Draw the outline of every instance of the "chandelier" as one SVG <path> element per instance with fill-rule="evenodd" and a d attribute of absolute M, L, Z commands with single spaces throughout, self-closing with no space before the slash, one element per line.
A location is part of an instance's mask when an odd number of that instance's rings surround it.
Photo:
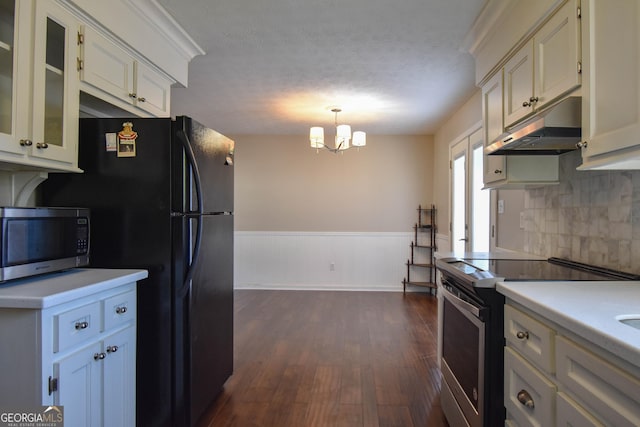
<path fill-rule="evenodd" d="M 334 148 L 328 147 L 324 142 L 324 128 L 315 126 L 310 128 L 310 146 L 318 151 L 320 148 L 324 148 L 334 153 L 341 152 L 353 147 L 359 148 L 366 145 L 366 132 L 358 131 L 351 133 L 351 126 L 344 124 L 338 125 L 338 113 L 342 111 L 340 108 L 332 108 L 331 110 L 335 115 L 335 125 L 336 131 Z"/>

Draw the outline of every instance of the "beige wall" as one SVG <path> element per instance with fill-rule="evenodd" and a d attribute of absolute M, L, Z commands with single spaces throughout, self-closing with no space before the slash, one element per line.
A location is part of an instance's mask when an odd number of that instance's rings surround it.
<path fill-rule="evenodd" d="M 367 136 L 367 146 L 357 152 L 354 148 L 337 156 L 323 149 L 318 153 L 309 147 L 307 136 L 241 136 L 231 136 L 235 141 L 235 227 L 237 231 L 409 231 L 416 220 L 417 204 L 433 204 L 433 138 L 429 136 Z"/>
<path fill-rule="evenodd" d="M 481 90 L 478 90 L 471 96 L 469 100 L 458 109 L 440 128 L 436 133 L 434 138 L 434 202 L 438 209 L 437 221 L 439 234 L 449 235 L 449 227 L 448 223 L 449 219 L 449 150 L 450 144 L 456 142 L 478 128 L 482 120 Z"/>

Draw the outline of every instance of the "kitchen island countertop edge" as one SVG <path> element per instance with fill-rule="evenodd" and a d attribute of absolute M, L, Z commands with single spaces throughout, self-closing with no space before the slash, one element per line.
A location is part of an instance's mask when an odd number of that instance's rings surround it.
<path fill-rule="evenodd" d="M 547 319 L 587 341 L 617 356 L 640 369 L 640 330 L 619 322 L 615 317 L 623 315 L 640 315 L 640 281 L 630 281 L 593 282 L 587 281 L 548 281 L 542 282 L 530 281 L 524 282 L 506 281 L 497 283 L 496 289 L 506 297 Z"/>

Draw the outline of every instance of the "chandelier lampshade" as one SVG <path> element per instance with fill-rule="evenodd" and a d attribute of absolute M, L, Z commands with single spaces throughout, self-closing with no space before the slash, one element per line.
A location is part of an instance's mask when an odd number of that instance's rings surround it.
<path fill-rule="evenodd" d="M 357 147 L 361 147 L 366 145 L 366 133 L 362 131 L 357 131 L 353 133 L 352 144 L 353 146 Z"/>
<path fill-rule="evenodd" d="M 310 132 L 310 142 L 311 148 L 317 148 L 315 149 L 323 148 L 324 146 L 324 129 L 321 127 L 311 127 Z"/>
<path fill-rule="evenodd" d="M 334 153 L 354 147 L 358 148 L 366 146 L 366 133 L 362 131 L 351 132 L 351 126 L 346 124 L 338 124 L 337 116 L 341 109 L 337 108 L 332 108 L 331 111 L 335 113 L 335 126 L 336 130 L 335 141 L 335 148 L 328 147 L 324 142 L 324 128 L 316 126 L 310 128 L 310 147 L 318 150 L 324 148 Z"/>

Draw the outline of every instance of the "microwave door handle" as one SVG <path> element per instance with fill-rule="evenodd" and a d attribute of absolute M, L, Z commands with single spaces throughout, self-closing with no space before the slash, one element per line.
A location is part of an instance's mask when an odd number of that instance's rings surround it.
<path fill-rule="evenodd" d="M 194 271 L 194 267 L 196 264 L 200 253 L 202 234 L 202 219 L 201 215 L 203 214 L 200 174 L 193 150 L 188 137 L 184 130 L 178 130 L 176 133 L 178 139 L 182 143 L 186 157 L 192 173 L 194 181 L 196 196 L 196 210 L 187 215 L 187 220 L 196 220 L 196 225 L 195 242 L 190 262 L 181 287 L 179 293 L 180 297 L 184 297 L 189 290 Z"/>

